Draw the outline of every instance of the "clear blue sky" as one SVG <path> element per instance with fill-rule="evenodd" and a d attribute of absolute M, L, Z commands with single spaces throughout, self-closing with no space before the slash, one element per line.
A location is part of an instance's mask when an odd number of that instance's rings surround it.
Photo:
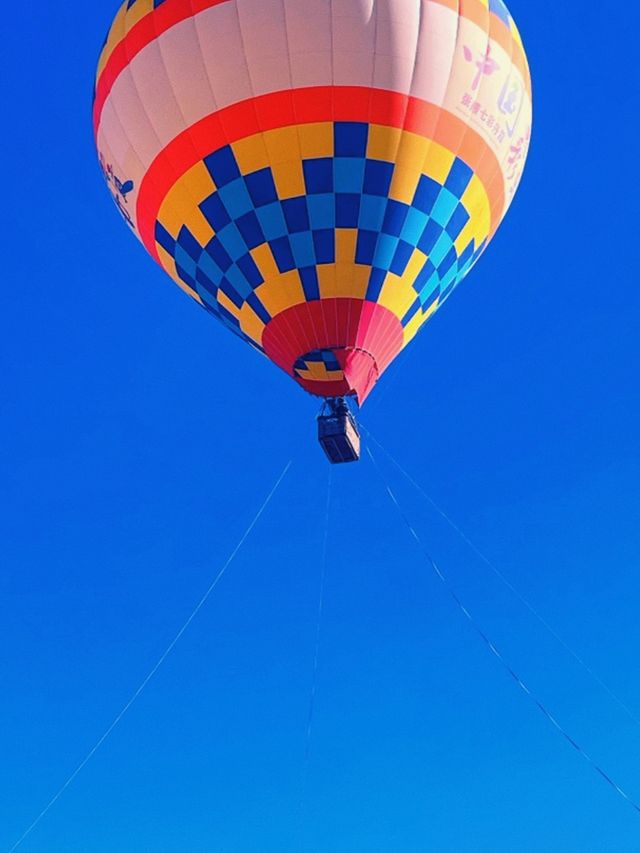
<path fill-rule="evenodd" d="M 640 818 L 556 734 L 487 653 L 426 568 L 367 462 L 337 471 L 307 804 L 302 830 L 298 816 L 317 601 L 327 467 L 314 440 L 315 403 L 274 367 L 223 330 L 168 282 L 132 238 L 112 207 L 95 161 L 89 116 L 94 63 L 115 3 L 37 3 L 27 9 L 7 4 L 3 61 L 9 78 L 3 105 L 4 256 L 0 404 L 0 602 L 0 850 L 9 847 L 87 751 L 165 647 L 236 542 L 285 461 L 293 455 L 295 465 L 273 505 L 203 612 L 124 722 L 21 849 L 35 853 L 299 853 L 515 853 L 638 853 Z M 421 335 L 364 409 L 368 425 L 585 659 L 639 715 L 640 406 L 638 399 L 640 296 L 637 274 L 638 9 L 632 4 L 511 2 L 527 44 L 535 82 L 536 120 L 531 157 L 519 195 L 495 242 L 467 281 Z M 385 463 L 402 502 L 467 602 L 512 662 L 576 738 L 638 799 L 640 731 Z"/>

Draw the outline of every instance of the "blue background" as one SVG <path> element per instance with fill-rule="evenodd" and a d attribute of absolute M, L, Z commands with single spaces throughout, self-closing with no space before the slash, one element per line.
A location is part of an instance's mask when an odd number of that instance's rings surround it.
<path fill-rule="evenodd" d="M 314 440 L 316 402 L 196 307 L 155 268 L 114 212 L 96 163 L 90 128 L 91 87 L 97 52 L 114 9 L 108 0 L 82 5 L 38 1 L 28 11 L 9 3 L 4 11 L 4 97 L 1 457 L 0 848 L 11 845 L 90 748 L 164 649 L 231 550 L 288 458 L 295 464 L 264 519 L 195 624 L 125 720 L 21 849 L 51 853 L 254 851 L 505 853 L 528 851 L 635 853 L 640 847 L 640 818 L 580 759 L 513 685 L 447 598 L 388 502 L 370 462 L 336 470 L 315 719 L 306 796 L 302 782 L 328 468 Z M 638 578 L 640 539 L 638 384 L 640 297 L 637 275 L 637 8 L 572 2 L 539 5 L 514 0 L 511 7 L 528 45 L 535 83 L 536 119 L 532 151 L 521 190 L 503 228 L 472 275 L 385 378 L 362 413 L 366 424 L 629 706 L 640 712 Z M 460 593 L 512 663 L 580 742 L 638 799 L 640 730 L 381 458 L 386 476 Z"/>

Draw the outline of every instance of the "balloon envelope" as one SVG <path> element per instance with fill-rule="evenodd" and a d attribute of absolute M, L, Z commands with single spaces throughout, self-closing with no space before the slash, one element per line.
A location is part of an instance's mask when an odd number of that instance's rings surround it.
<path fill-rule="evenodd" d="M 523 45 L 514 22 L 501 0 L 125 0 L 116 16 L 99 59 L 93 113 L 96 142 L 103 171 L 121 214 L 149 252 L 183 290 L 231 330 L 274 361 L 308 391 L 321 396 L 355 395 L 361 404 L 385 369 L 467 274 L 495 232 L 511 202 L 523 170 L 531 132 L 531 83 Z"/>

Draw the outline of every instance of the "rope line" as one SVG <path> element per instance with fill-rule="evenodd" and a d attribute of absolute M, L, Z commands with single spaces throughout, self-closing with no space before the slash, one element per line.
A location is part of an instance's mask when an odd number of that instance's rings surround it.
<path fill-rule="evenodd" d="M 470 549 L 510 591 L 545 629 L 579 665 L 609 696 L 640 729 L 640 719 L 634 712 L 563 638 L 534 606 L 475 544 L 449 516 L 445 513 L 425 490 L 400 464 L 392 455 L 372 434 L 364 425 L 360 424 L 369 438 L 389 459 L 398 470 L 415 489 L 421 494 L 434 510 L 458 535 Z"/>
<path fill-rule="evenodd" d="M 17 850 L 71 785 L 111 734 L 144 691 L 196 617 L 202 609 L 234 560 L 266 509 L 292 464 L 291 459 L 281 473 L 241 538 L 216 576 L 187 619 L 154 665 L 114 719 L 77 767 L 20 837 L 9 849 L 8 853 Z"/>
<path fill-rule="evenodd" d="M 407 357 L 407 349 L 403 349 L 396 361 L 395 359 L 386 375 L 386 381 L 376 394 L 367 412 L 374 413 L 380 405 L 381 401 L 396 383 L 402 373 L 401 368 Z"/>
<path fill-rule="evenodd" d="M 618 795 L 640 814 L 640 805 L 605 772 L 600 766 L 576 741 L 563 727 L 555 717 L 514 670 L 464 604 L 453 587 L 421 540 L 384 477 L 378 463 L 369 447 L 367 447 L 367 452 L 379 475 L 385 489 L 403 521 L 434 573 L 473 629 L 510 677 L 566 741 Z"/>
<path fill-rule="evenodd" d="M 301 822 L 304 816 L 310 764 L 313 720 L 314 722 L 321 638 L 327 568 L 328 544 L 333 467 L 330 465 L 327 483 L 327 492 L 324 521 L 324 530 L 321 561 L 321 571 L 315 637 L 311 685 L 307 722 L 303 771 L 301 790 L 300 810 Z"/>

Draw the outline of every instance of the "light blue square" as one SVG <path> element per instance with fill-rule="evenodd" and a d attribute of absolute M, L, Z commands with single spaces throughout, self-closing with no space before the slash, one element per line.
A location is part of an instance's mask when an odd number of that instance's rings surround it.
<path fill-rule="evenodd" d="M 203 252 L 198 263 L 198 266 L 202 271 L 214 284 L 218 285 L 224 273 L 208 254 L 207 252 Z"/>
<path fill-rule="evenodd" d="M 411 245 L 417 246 L 428 221 L 428 215 L 414 207 L 410 209 L 401 232 L 401 238 Z"/>
<path fill-rule="evenodd" d="M 240 296 L 246 299 L 250 296 L 253 290 L 246 278 L 239 268 L 235 264 L 226 271 L 226 277 Z"/>
<path fill-rule="evenodd" d="M 273 203 L 257 208 L 255 212 L 258 218 L 267 241 L 268 241 L 287 235 L 287 227 L 282 209 L 279 202 L 273 202 Z"/>
<path fill-rule="evenodd" d="M 311 232 L 300 232 L 289 235 L 289 240 L 292 250 L 295 262 L 297 267 L 302 267 L 315 266 L 316 262 L 314 244 Z"/>
<path fill-rule="evenodd" d="M 177 265 L 193 278 L 195 278 L 197 268 L 197 264 L 183 248 L 183 247 L 176 243 L 174 253 L 174 257 Z"/>
<path fill-rule="evenodd" d="M 253 209 L 254 206 L 247 190 L 243 177 L 235 180 L 223 187 L 218 189 L 218 194 L 231 218 L 236 219 Z"/>
<path fill-rule="evenodd" d="M 433 273 L 424 286 L 419 295 L 420 302 L 423 306 L 427 302 L 440 285 L 439 277 L 437 273 Z"/>
<path fill-rule="evenodd" d="M 322 194 L 311 194 L 306 197 L 308 211 L 312 230 L 325 229 L 333 229 L 335 226 L 335 198 L 333 194 L 327 193 Z"/>
<path fill-rule="evenodd" d="M 218 304 L 215 297 L 203 286 L 198 282 L 196 280 L 196 291 L 202 300 L 214 313 L 217 318 L 221 319 L 218 312 Z"/>
<path fill-rule="evenodd" d="M 398 238 L 388 234 L 381 233 L 378 238 L 372 266 L 385 270 L 389 269 L 398 245 Z"/>
<path fill-rule="evenodd" d="M 442 262 L 454 244 L 447 233 L 443 232 L 431 252 L 429 258 L 435 267 L 438 267 Z"/>
<path fill-rule="evenodd" d="M 454 264 L 453 266 L 447 273 L 443 278 L 441 284 L 441 288 L 443 291 L 455 280 L 458 273 L 457 264 Z"/>
<path fill-rule="evenodd" d="M 230 223 L 217 233 L 217 237 L 234 262 L 247 253 L 246 244 L 234 223 Z"/>
<path fill-rule="evenodd" d="M 359 219 L 359 227 L 362 229 L 379 232 L 381 229 L 384 218 L 388 200 L 386 197 L 375 196 L 364 194 L 361 199 Z"/>
<path fill-rule="evenodd" d="M 336 192 L 361 193 L 363 189 L 364 177 L 365 161 L 354 158 L 344 158 L 338 157 L 334 159 L 334 188 Z"/>
<path fill-rule="evenodd" d="M 459 203 L 458 199 L 455 195 L 445 188 L 440 191 L 431 212 L 431 218 L 444 228 L 447 225 Z"/>

